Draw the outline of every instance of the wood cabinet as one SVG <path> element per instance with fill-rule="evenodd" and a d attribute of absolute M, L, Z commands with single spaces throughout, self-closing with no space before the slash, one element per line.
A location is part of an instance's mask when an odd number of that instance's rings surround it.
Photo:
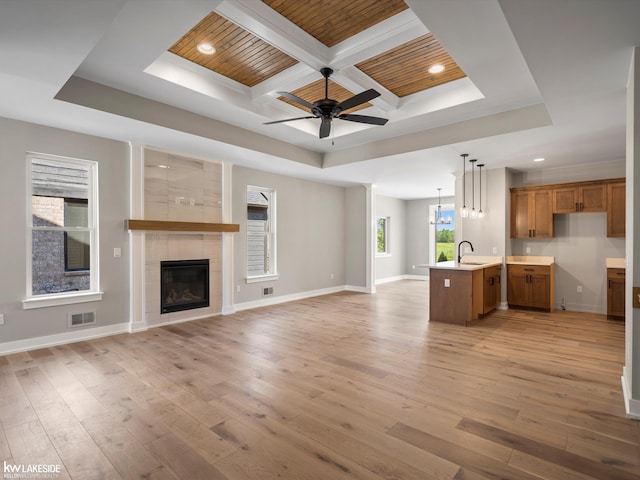
<path fill-rule="evenodd" d="M 607 268 L 607 316 L 620 317 L 624 318 L 625 314 L 625 269 L 621 268 Z"/>
<path fill-rule="evenodd" d="M 607 184 L 607 196 L 608 200 L 607 211 L 607 237 L 625 237 L 626 207 L 626 186 L 625 182 L 616 182 Z"/>
<path fill-rule="evenodd" d="M 548 238 L 553 237 L 553 222 L 551 190 L 547 189 L 515 188 L 511 190 L 511 238 Z"/>
<path fill-rule="evenodd" d="M 566 214 L 580 212 L 607 212 L 607 237 L 625 237 L 625 205 L 626 199 L 624 178 L 611 179 L 527 187 L 517 187 L 511 188 L 511 201 L 510 224 L 511 238 L 549 238 L 554 236 L 553 215 L 558 214 Z"/>
<path fill-rule="evenodd" d="M 580 212 L 603 212 L 607 211 L 607 187 L 606 183 L 600 182 L 583 182 L 578 184 L 568 184 L 567 186 L 559 187 L 553 189 L 553 206 L 552 210 L 554 214 L 562 214 Z"/>
<path fill-rule="evenodd" d="M 554 272 L 553 265 L 548 266 L 544 265 L 517 265 L 507 264 L 507 300 L 509 305 L 543 309 L 547 311 L 553 311 L 554 295 Z"/>
<path fill-rule="evenodd" d="M 488 267 L 483 269 L 483 315 L 495 309 L 500 305 L 501 299 L 501 279 L 502 265 Z"/>

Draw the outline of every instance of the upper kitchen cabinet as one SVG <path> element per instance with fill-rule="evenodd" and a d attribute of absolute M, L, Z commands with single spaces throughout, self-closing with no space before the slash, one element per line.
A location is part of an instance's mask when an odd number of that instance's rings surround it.
<path fill-rule="evenodd" d="M 553 224 L 552 201 L 552 190 L 545 188 L 533 187 L 511 188 L 511 238 L 549 238 L 554 236 Z"/>
<path fill-rule="evenodd" d="M 582 182 L 580 183 L 568 184 L 553 188 L 553 214 L 562 214 L 580 212 L 603 212 L 607 211 L 607 184 L 603 182 Z"/>
<path fill-rule="evenodd" d="M 614 182 L 607 184 L 608 207 L 607 210 L 607 237 L 625 237 L 626 195 L 626 185 L 624 181 Z"/>

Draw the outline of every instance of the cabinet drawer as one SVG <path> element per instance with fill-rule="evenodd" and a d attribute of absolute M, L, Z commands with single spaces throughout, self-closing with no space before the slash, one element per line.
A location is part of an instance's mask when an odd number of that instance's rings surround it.
<path fill-rule="evenodd" d="M 621 268 L 608 268 L 607 271 L 607 278 L 610 279 L 624 279 L 625 277 L 625 269 Z"/>
<path fill-rule="evenodd" d="M 548 275 L 550 272 L 550 267 L 541 265 L 514 265 L 510 264 L 506 266 L 508 267 L 509 273 L 518 275 L 519 274 L 523 274 Z"/>

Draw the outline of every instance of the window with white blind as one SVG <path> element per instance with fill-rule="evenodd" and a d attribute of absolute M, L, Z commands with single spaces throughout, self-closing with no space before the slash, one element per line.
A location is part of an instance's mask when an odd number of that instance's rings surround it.
<path fill-rule="evenodd" d="M 276 209 L 276 191 L 272 189 L 253 186 L 247 186 L 247 281 L 251 282 L 272 280 L 277 278 Z"/>

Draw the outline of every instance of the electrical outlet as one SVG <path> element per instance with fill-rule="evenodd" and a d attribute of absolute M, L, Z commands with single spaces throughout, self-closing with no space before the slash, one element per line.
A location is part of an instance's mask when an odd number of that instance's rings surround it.
<path fill-rule="evenodd" d="M 0 325 L 4 325 L 4 314 L 0 314 Z"/>
<path fill-rule="evenodd" d="M 444 287 L 450 287 L 450 279 L 444 279 Z"/>
<path fill-rule="evenodd" d="M 531 252 L 531 251 L 530 247 L 526 247 L 525 252 L 527 253 L 525 254 L 530 254 Z"/>
<path fill-rule="evenodd" d="M 414 265 L 412 265 L 412 269 L 414 269 L 415 271 L 416 266 Z"/>
<path fill-rule="evenodd" d="M 578 285 L 577 288 L 577 293 L 582 293 L 583 290 L 581 285 Z"/>
<path fill-rule="evenodd" d="M 113 250 L 113 256 L 116 258 L 121 257 L 121 248 L 117 247 L 116 246 Z"/>
<path fill-rule="evenodd" d="M 331 273 L 330 278 L 333 279 L 334 279 L 334 273 Z"/>
<path fill-rule="evenodd" d="M 492 253 L 495 254 L 497 254 L 498 250 L 497 247 L 493 247 L 492 249 Z"/>

